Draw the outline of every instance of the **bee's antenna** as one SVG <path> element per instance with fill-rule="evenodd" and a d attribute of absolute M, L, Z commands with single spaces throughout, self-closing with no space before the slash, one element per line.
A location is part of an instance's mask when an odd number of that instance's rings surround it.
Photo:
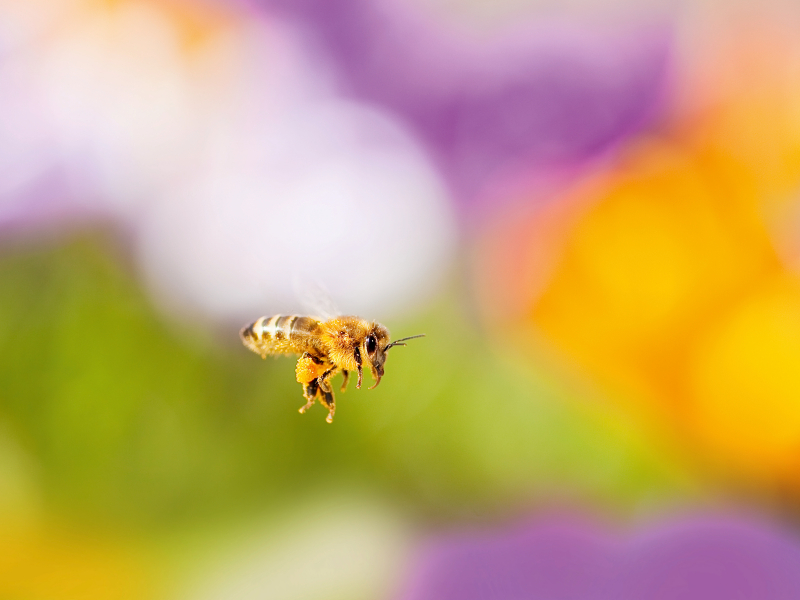
<path fill-rule="evenodd" d="M 392 347 L 397 345 L 406 346 L 405 341 L 416 338 L 425 337 L 425 333 L 416 335 L 396 340 L 387 345 L 384 352 Z"/>

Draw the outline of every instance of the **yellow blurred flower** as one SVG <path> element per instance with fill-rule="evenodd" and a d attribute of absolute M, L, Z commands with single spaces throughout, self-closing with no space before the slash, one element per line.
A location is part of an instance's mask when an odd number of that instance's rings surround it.
<path fill-rule="evenodd" d="M 728 475 L 745 471 L 747 477 L 800 486 L 800 364 L 800 279 L 793 271 L 800 249 L 800 155 L 800 71 L 788 57 L 800 55 L 800 47 L 757 39 L 739 43 L 722 69 L 708 73 L 703 83 L 715 90 L 693 106 L 689 102 L 665 135 L 633 143 L 613 167 L 591 177 L 553 205 L 516 215 L 492 229 L 482 241 L 479 280 L 489 318 L 528 323 L 561 356 L 584 367 L 608 394 L 655 426 L 668 428 L 677 440 L 689 441 L 687 448 Z"/>
<path fill-rule="evenodd" d="M 689 355 L 689 382 L 690 419 L 700 440 L 713 452 L 715 460 L 730 460 L 754 473 L 764 470 L 799 483 L 797 468 L 800 464 L 800 340 L 800 278 L 783 274 L 760 286 L 749 295 L 725 310 L 699 334 Z"/>
<path fill-rule="evenodd" d="M 0 598 L 63 600 L 135 600 L 154 597 L 156 588 L 154 571 L 141 555 L 112 536 L 102 536 L 51 526 L 4 522 L 0 527 Z"/>

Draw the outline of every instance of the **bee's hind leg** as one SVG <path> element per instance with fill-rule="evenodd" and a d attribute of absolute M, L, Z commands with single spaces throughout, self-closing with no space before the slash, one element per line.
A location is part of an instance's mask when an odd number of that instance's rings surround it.
<path fill-rule="evenodd" d="M 303 394 L 307 401 L 305 405 L 298 410 L 302 414 L 310 408 L 314 403 L 316 397 L 319 392 L 319 388 L 316 379 L 310 382 L 303 385 L 304 394 Z"/>
<path fill-rule="evenodd" d="M 339 370 L 335 368 L 331 368 L 324 373 L 317 380 L 320 396 L 320 402 L 329 409 L 329 413 L 326 419 L 327 423 L 332 423 L 333 417 L 335 410 L 335 400 L 332 389 L 328 380 Z"/>
<path fill-rule="evenodd" d="M 335 410 L 335 400 L 333 392 L 331 391 L 320 390 L 320 402 L 329 410 L 329 414 L 326 418 L 327 423 L 332 423 Z"/>

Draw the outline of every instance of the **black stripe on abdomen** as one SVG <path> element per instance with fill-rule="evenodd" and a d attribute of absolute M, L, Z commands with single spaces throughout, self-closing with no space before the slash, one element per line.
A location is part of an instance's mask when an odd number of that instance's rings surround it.
<path fill-rule="evenodd" d="M 274 327 L 274 340 L 281 340 L 290 338 L 292 333 L 292 328 L 294 323 L 298 317 L 295 314 L 290 316 L 280 316 L 276 321 Z"/>
<path fill-rule="evenodd" d="M 319 331 L 319 321 L 315 318 L 304 316 L 297 316 L 295 320 L 291 324 L 291 328 L 289 334 L 292 335 L 301 337 L 317 335 Z"/>

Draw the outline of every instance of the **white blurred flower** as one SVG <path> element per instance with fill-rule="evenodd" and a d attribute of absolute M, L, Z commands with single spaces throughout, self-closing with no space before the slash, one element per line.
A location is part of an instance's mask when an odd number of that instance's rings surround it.
<path fill-rule="evenodd" d="M 52 145 L 52 133 L 46 110 L 35 73 L 36 59 L 24 53 L 17 53 L 0 60 L 0 136 L 0 205 L 8 211 L 8 205 L 19 202 L 18 197 L 24 195 L 26 190 L 58 164 L 58 157 Z"/>
<path fill-rule="evenodd" d="M 192 97 L 187 63 L 182 56 L 175 33 L 166 16 L 153 5 L 129 1 L 112 10 L 77 12 L 47 46 L 42 69 L 44 91 L 53 121 L 53 129 L 62 161 L 68 167 L 74 183 L 82 188 L 82 200 L 124 218 L 130 216 L 180 170 L 185 169 L 195 143 L 195 129 L 198 119 L 196 103 Z"/>
<path fill-rule="evenodd" d="M 267 312 L 299 307 L 291 283 L 299 275 L 326 286 L 344 311 L 379 316 L 433 293 L 455 243 L 453 219 L 441 184 L 419 147 L 396 121 L 368 106 L 346 101 L 337 93 L 335 76 L 289 25 L 231 5 L 225 19 L 211 20 L 188 48 L 176 16 L 154 1 L 132 0 L 106 5 L 59 0 L 61 20 L 56 25 L 19 10 L 18 20 L 30 24 L 13 56 L 0 60 L 0 84 L 7 83 L 11 92 L 0 98 L 0 187 L 0 203 L 32 204 L 20 191 L 53 169 L 59 173 L 73 213 L 108 216 L 131 231 L 144 276 L 162 305 L 179 312 L 198 312 L 224 320 L 245 320 Z M 56 198 L 48 188 L 37 200 Z"/>
<path fill-rule="evenodd" d="M 47 32 L 52 30 L 83 0 L 0 0 L 0 56 L 7 53 L 19 51 L 22 47 L 35 41 Z"/>
<path fill-rule="evenodd" d="M 241 600 L 271 599 L 298 600 L 329 598 L 354 600 L 386 596 L 397 583 L 405 568 L 413 540 L 397 517 L 379 507 L 360 501 L 344 501 L 328 497 L 323 506 L 311 506 L 284 520 L 280 527 L 265 527 L 262 532 L 251 532 L 249 539 L 236 545 L 226 553 L 222 551 L 210 559 L 212 563 L 188 588 L 180 598 L 184 600 L 218 600 L 234 598 Z"/>
<path fill-rule="evenodd" d="M 213 67 L 204 81 L 216 96 L 215 110 L 207 113 L 206 135 L 196 164 L 181 182 L 161 196 L 141 223 L 139 254 L 148 280 L 161 301 L 172 308 L 194 307 L 220 318 L 244 320 L 269 312 L 300 309 L 292 281 L 298 277 L 327 286 L 345 313 L 383 314 L 433 293 L 455 243 L 454 227 L 442 186 L 417 144 L 386 114 L 334 96 L 324 70 L 312 67 L 290 42 L 276 49 L 276 30 L 255 27 L 246 35 L 220 45 L 219 54 L 208 54 Z"/>

